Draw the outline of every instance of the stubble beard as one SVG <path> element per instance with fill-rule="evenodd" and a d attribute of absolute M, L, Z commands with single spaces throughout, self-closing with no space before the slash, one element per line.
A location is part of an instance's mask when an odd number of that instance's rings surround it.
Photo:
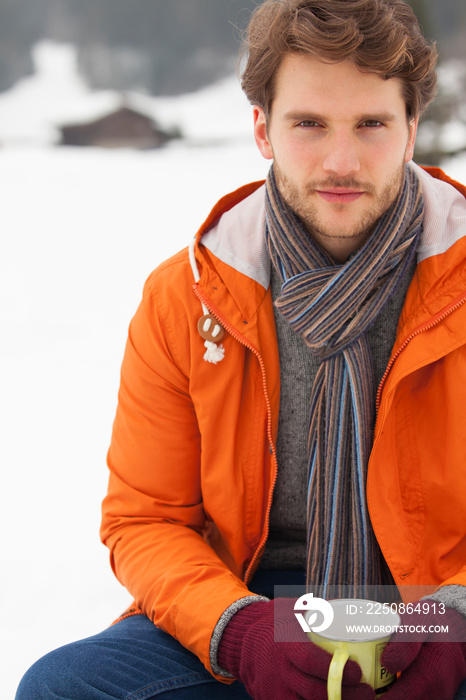
<path fill-rule="evenodd" d="M 397 198 L 404 180 L 404 162 L 379 194 L 372 183 L 359 182 L 353 177 L 339 179 L 330 177 L 324 180 L 307 183 L 302 189 L 280 171 L 280 166 L 274 161 L 274 172 L 278 190 L 287 203 L 302 221 L 313 238 L 325 248 L 325 242 L 349 240 L 355 242 L 359 240 L 361 245 L 366 241 L 374 230 L 379 220 L 388 210 Z M 370 197 L 370 204 L 343 233 L 340 226 L 333 227 L 324 220 L 313 202 L 313 198 L 321 196 L 315 193 L 316 189 L 323 190 L 336 187 L 353 188 L 357 190 L 362 190 L 366 193 L 364 197 Z M 345 207 L 352 206 L 347 204 L 331 204 L 335 212 L 343 211 Z"/>

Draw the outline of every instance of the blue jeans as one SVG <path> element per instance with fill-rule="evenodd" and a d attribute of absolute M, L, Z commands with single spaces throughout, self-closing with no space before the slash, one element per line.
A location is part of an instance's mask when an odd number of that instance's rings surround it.
<path fill-rule="evenodd" d="M 157 628 L 146 616 L 138 615 L 127 618 L 94 636 L 65 646 L 44 656 L 24 676 L 17 691 L 16 700 L 144 700 L 151 698 L 175 700 L 251 700 L 242 684 L 225 685 L 214 679 L 206 670 L 197 657 L 185 649 L 173 638 Z"/>
<path fill-rule="evenodd" d="M 148 700 L 152 698 L 172 700 L 252 700 L 241 683 L 226 684 L 218 681 L 207 671 L 197 657 L 183 647 L 169 635 L 155 627 L 149 619 L 141 614 L 123 620 L 95 636 L 64 646 L 46 655 L 30 668 L 21 681 L 16 694 L 16 700 Z M 249 586 L 252 591 L 273 598 L 275 585 L 305 585 L 304 572 L 257 572 Z"/>

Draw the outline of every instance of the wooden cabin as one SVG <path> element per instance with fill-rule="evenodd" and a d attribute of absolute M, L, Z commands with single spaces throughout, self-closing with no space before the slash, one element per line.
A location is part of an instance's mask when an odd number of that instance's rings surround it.
<path fill-rule="evenodd" d="M 113 148 L 154 149 L 162 146 L 174 137 L 161 129 L 152 118 L 128 107 L 122 106 L 113 112 L 95 120 L 86 123 L 65 125 L 60 127 L 61 135 L 61 145 Z"/>

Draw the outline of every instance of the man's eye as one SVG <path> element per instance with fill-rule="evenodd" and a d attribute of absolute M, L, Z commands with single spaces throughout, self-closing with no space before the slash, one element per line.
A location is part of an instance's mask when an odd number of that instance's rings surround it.
<path fill-rule="evenodd" d="M 376 120 L 367 120 L 363 122 L 361 126 L 366 127 L 373 128 L 383 126 L 383 125 L 380 121 Z"/>
<path fill-rule="evenodd" d="M 314 121 L 310 120 L 304 120 L 298 124 L 299 127 L 310 128 L 320 127 L 320 124 Z"/>

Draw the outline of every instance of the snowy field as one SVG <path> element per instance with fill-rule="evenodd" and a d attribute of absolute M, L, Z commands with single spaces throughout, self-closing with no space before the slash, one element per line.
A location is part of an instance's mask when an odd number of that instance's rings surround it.
<path fill-rule="evenodd" d="M 167 117 L 181 122 L 190 139 L 160 151 L 146 152 L 65 149 L 48 145 L 44 134 L 50 133 L 41 97 L 40 80 L 31 80 L 0 98 L 0 134 L 10 134 L 0 152 L 1 211 L 0 298 L 0 458 L 3 496 L 0 511 L 2 539 L 0 617 L 0 699 L 12 700 L 21 675 L 35 659 L 57 646 L 96 633 L 109 624 L 131 600 L 115 579 L 109 567 L 107 550 L 99 542 L 100 506 L 107 484 L 106 456 L 117 399 L 119 372 L 129 322 L 139 301 L 144 281 L 156 264 L 186 245 L 218 197 L 246 182 L 264 177 L 268 167 L 253 144 L 251 114 L 234 80 L 195 95 L 159 102 Z M 451 176 L 466 180 L 466 160 L 445 166 Z M 204 145 L 210 136 L 220 145 Z M 55 94 L 48 88 L 47 106 Z"/>
<path fill-rule="evenodd" d="M 0 637 L 0 699 L 12 700 L 21 675 L 34 660 L 55 647 L 102 630 L 132 601 L 110 571 L 107 549 L 99 542 L 100 506 L 107 484 L 106 456 L 116 406 L 120 367 L 129 322 L 139 302 L 144 281 L 157 264 L 187 244 L 219 197 L 246 182 L 264 177 L 268 166 L 256 151 L 252 138 L 250 110 L 234 80 L 198 94 L 164 101 L 164 111 L 183 125 L 190 141 L 152 152 L 57 148 L 39 140 L 46 131 L 40 80 L 32 80 L 0 98 L 0 135 L 9 134 L 9 141 L 0 151 L 1 212 L 0 297 L 0 462 L 2 475 Z M 209 135 L 223 146 L 199 146 Z M 29 144 L 21 144 L 18 135 L 29 136 Z M 48 90 L 47 105 L 54 101 Z"/>
<path fill-rule="evenodd" d="M 178 147 L 150 153 L 29 149 L 0 151 L 0 181 L 2 185 L 2 225 L 0 267 L 0 419 L 1 425 L 0 458 L 3 496 L 0 511 L 2 542 L 0 622 L 0 698 L 11 700 L 19 677 L 35 658 L 60 644 L 94 633 L 110 623 L 130 601 L 111 573 L 106 549 L 99 543 L 100 502 L 106 490 L 107 474 L 105 460 L 116 403 L 120 367 L 129 321 L 139 302 L 144 280 L 158 263 L 187 244 L 217 199 L 246 181 L 262 178 L 267 169 L 251 144 L 199 149 Z"/>

